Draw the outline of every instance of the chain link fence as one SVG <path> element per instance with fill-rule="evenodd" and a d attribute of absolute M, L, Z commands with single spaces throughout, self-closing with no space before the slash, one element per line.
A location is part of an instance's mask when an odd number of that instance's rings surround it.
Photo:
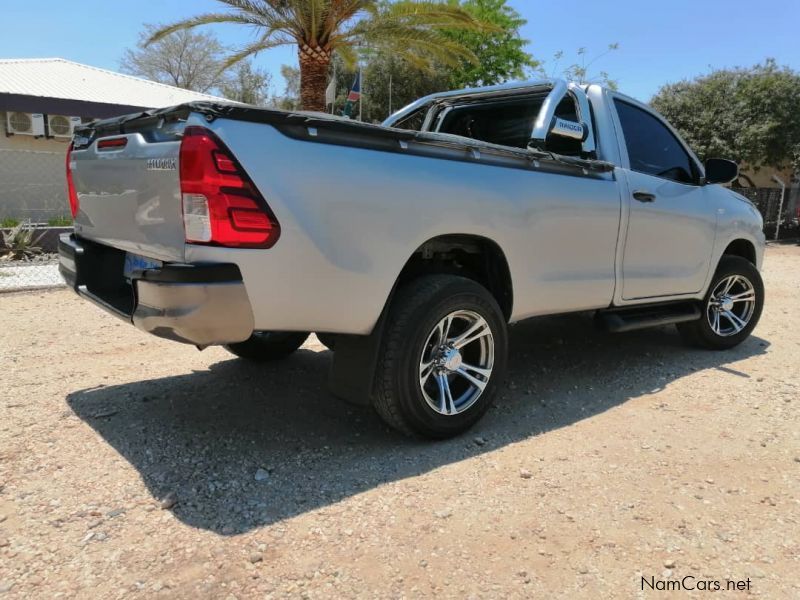
<path fill-rule="evenodd" d="M 25 222 L 15 227 L 0 229 L 0 293 L 11 291 L 40 289 L 65 285 L 58 272 L 57 244 L 59 235 L 72 229 L 67 227 L 37 227 Z"/>
<path fill-rule="evenodd" d="M 53 219 L 62 218 L 69 215 L 69 207 L 66 189 L 65 170 L 65 154 L 60 152 L 11 149 L 0 149 L 0 219 L 12 218 L 21 221 L 30 221 L 34 223 L 46 223 Z"/>
<path fill-rule="evenodd" d="M 58 234 L 67 229 L 46 229 L 47 224 L 68 219 L 69 209 L 65 180 L 65 152 L 19 149 L 0 149 L 0 252 L 6 255 L 0 259 L 0 293 L 11 291 L 41 289 L 65 285 L 58 272 L 57 243 Z M 14 247 L 16 260 L 10 259 L 6 251 L 10 247 Z M 19 238 L 27 235 L 29 243 L 22 243 Z M 17 239 L 10 239 L 15 232 Z"/>

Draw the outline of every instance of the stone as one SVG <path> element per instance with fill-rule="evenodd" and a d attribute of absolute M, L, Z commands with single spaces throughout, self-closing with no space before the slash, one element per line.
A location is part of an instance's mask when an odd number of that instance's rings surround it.
<path fill-rule="evenodd" d="M 173 508 L 178 502 L 177 496 L 174 492 L 170 492 L 165 495 L 162 499 L 160 503 L 160 507 L 165 510 Z"/>

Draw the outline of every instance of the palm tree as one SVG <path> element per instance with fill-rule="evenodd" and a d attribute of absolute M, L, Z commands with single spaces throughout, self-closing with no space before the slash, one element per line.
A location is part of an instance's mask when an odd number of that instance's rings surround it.
<path fill-rule="evenodd" d="M 228 57 L 225 63 L 226 68 L 256 53 L 282 45 L 297 45 L 301 77 L 300 95 L 302 107 L 306 110 L 325 111 L 325 92 L 329 67 L 335 51 L 351 66 L 355 64 L 360 50 L 366 48 L 388 52 L 421 68 L 429 67 L 434 61 L 454 66 L 464 61 L 477 62 L 474 53 L 445 34 L 452 29 L 493 30 L 493 26 L 480 21 L 455 3 L 438 0 L 400 0 L 396 2 L 377 0 L 217 0 L 228 8 L 225 12 L 198 15 L 160 28 L 152 34 L 146 44 L 155 42 L 177 31 L 215 23 L 234 23 L 253 27 L 257 32 L 257 39 Z"/>

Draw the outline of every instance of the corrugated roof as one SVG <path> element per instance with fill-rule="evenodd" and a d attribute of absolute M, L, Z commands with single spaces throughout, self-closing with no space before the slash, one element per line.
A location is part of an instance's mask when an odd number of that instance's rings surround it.
<path fill-rule="evenodd" d="M 0 59 L 0 94 L 4 93 L 141 107 L 146 108 L 161 108 L 192 101 L 203 100 L 220 101 L 224 98 L 195 92 L 58 58 L 39 59 Z"/>

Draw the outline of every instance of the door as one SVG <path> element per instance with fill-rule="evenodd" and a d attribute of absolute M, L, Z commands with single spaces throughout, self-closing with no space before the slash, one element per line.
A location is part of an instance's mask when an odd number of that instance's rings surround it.
<path fill-rule="evenodd" d="M 624 139 L 624 148 L 627 152 L 627 165 L 623 154 L 623 172 L 627 180 L 629 213 L 622 263 L 622 295 L 624 299 L 633 299 L 697 293 L 702 290 L 708 273 L 715 235 L 717 214 L 710 189 L 701 184 L 701 172 L 697 162 L 667 125 L 658 117 L 641 106 L 615 97 L 614 103 Z"/>

